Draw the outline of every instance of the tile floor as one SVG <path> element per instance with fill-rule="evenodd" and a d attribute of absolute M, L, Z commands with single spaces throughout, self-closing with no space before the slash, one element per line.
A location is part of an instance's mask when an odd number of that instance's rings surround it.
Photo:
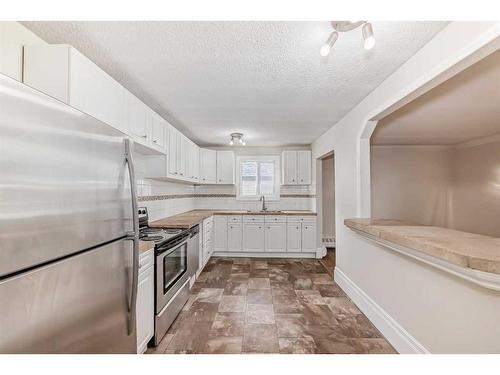
<path fill-rule="evenodd" d="M 311 259 L 211 258 L 192 289 L 190 299 L 157 348 L 148 348 L 148 353 L 361 353 L 396 353 L 392 347 L 335 283 L 318 261 Z"/>

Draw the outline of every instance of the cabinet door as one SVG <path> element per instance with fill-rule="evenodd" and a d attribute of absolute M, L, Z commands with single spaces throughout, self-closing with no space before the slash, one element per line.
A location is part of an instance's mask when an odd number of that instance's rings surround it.
<path fill-rule="evenodd" d="M 70 68 L 69 53 L 70 46 L 65 44 L 58 45 L 36 45 L 24 47 L 24 59 L 23 82 L 24 83 L 45 93 L 59 100 L 69 104 L 69 72 Z M 93 73 L 86 85 L 90 86 L 94 80 Z"/>
<path fill-rule="evenodd" d="M 229 223 L 228 226 L 228 251 L 233 251 L 238 252 L 242 250 L 242 225 L 239 223 Z"/>
<path fill-rule="evenodd" d="M 304 223 L 302 225 L 302 251 L 305 252 L 316 251 L 316 224 Z"/>
<path fill-rule="evenodd" d="M 227 217 L 225 216 L 216 215 L 214 219 L 215 231 L 215 236 L 214 251 L 227 251 L 228 245 L 228 232 Z"/>
<path fill-rule="evenodd" d="M 4 74 L 21 82 L 23 78 L 23 46 L 28 45 L 45 45 L 45 42 L 43 41 L 25 27 L 17 22 L 11 21 L 0 21 L 0 73 Z"/>
<path fill-rule="evenodd" d="M 160 151 L 165 152 L 166 146 L 166 134 L 165 136 L 166 128 L 166 121 L 153 111 L 150 111 L 151 135 L 151 146 L 159 150 Z"/>
<path fill-rule="evenodd" d="M 307 185 L 311 184 L 311 152 L 306 150 L 302 151 L 297 151 L 297 183 L 301 185 Z"/>
<path fill-rule="evenodd" d="M 154 270 L 152 266 L 140 273 L 138 281 L 136 312 L 137 330 L 137 348 L 139 354 L 145 351 L 149 340 L 153 337 L 154 331 Z"/>
<path fill-rule="evenodd" d="M 185 178 L 186 174 L 186 139 L 181 133 L 177 131 L 177 141 L 176 152 L 177 170 L 178 176 L 181 178 Z"/>
<path fill-rule="evenodd" d="M 265 252 L 286 252 L 286 223 L 265 223 Z"/>
<path fill-rule="evenodd" d="M 265 248 L 265 242 L 264 223 L 243 223 L 243 251 L 250 252 L 264 252 Z"/>
<path fill-rule="evenodd" d="M 301 252 L 301 223 L 288 223 L 287 226 L 286 234 L 286 238 L 287 252 Z"/>
<path fill-rule="evenodd" d="M 131 136 L 137 141 L 142 144 L 146 144 L 148 140 L 148 123 L 146 107 L 141 101 L 131 94 L 127 93 L 128 101 L 127 99 L 128 115 L 128 131 Z"/>
<path fill-rule="evenodd" d="M 194 182 L 198 183 L 199 181 L 200 167 L 199 163 L 200 161 L 200 149 L 194 142 L 193 144 L 193 148 L 191 157 L 193 170 Z"/>
<path fill-rule="evenodd" d="M 216 158 L 217 152 L 214 150 L 205 149 L 201 148 L 199 153 L 200 157 L 200 161 L 199 163 L 200 167 L 199 174 L 199 179 L 201 183 L 214 184 L 216 183 L 216 169 L 217 167 L 216 162 Z"/>
<path fill-rule="evenodd" d="M 297 184 L 297 151 L 284 151 L 282 155 L 283 163 L 282 170 L 283 174 L 282 181 L 284 185 L 293 185 Z"/>
<path fill-rule="evenodd" d="M 235 157 L 233 151 L 217 151 L 217 184 L 234 184 L 234 171 Z"/>
<path fill-rule="evenodd" d="M 173 127 L 169 125 L 168 136 L 168 172 L 172 177 L 176 177 L 178 175 L 177 164 L 177 158 L 178 154 L 177 150 L 178 144 L 178 131 Z"/>

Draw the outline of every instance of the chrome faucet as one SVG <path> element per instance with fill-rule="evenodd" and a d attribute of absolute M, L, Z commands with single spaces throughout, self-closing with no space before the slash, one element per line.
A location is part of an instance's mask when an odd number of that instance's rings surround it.
<path fill-rule="evenodd" d="M 262 207 L 261 211 L 267 211 L 267 208 L 265 204 L 265 197 L 266 196 L 262 195 L 259 200 L 260 201 L 262 201 Z"/>

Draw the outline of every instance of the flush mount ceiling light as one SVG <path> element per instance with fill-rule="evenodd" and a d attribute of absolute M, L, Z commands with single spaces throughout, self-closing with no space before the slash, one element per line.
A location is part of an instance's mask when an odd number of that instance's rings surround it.
<path fill-rule="evenodd" d="M 246 144 L 246 143 L 243 138 L 243 133 L 231 133 L 230 136 L 230 140 L 229 145 L 232 146 L 236 144 L 239 145 L 245 146 Z"/>
<path fill-rule="evenodd" d="M 372 27 L 370 23 L 366 21 L 332 21 L 331 24 L 334 30 L 332 31 L 327 40 L 320 50 L 320 55 L 325 58 L 329 54 L 331 49 L 339 37 L 339 33 L 346 32 L 350 31 L 362 26 L 363 45 L 366 50 L 372 49 L 375 44 L 375 40 Z"/>

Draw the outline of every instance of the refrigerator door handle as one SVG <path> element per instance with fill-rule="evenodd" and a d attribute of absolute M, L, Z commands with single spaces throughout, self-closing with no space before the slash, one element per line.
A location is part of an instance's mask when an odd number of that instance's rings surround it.
<path fill-rule="evenodd" d="M 132 204 L 133 232 L 128 234 L 128 239 L 133 241 L 133 275 L 131 295 L 129 307 L 129 314 L 128 335 L 132 335 L 134 333 L 136 322 L 136 309 L 137 297 L 138 279 L 139 257 L 139 229 L 138 210 L 136 198 L 135 173 L 131 147 L 131 143 L 129 139 L 125 139 L 125 158 L 128 169 L 130 180 Z"/>

